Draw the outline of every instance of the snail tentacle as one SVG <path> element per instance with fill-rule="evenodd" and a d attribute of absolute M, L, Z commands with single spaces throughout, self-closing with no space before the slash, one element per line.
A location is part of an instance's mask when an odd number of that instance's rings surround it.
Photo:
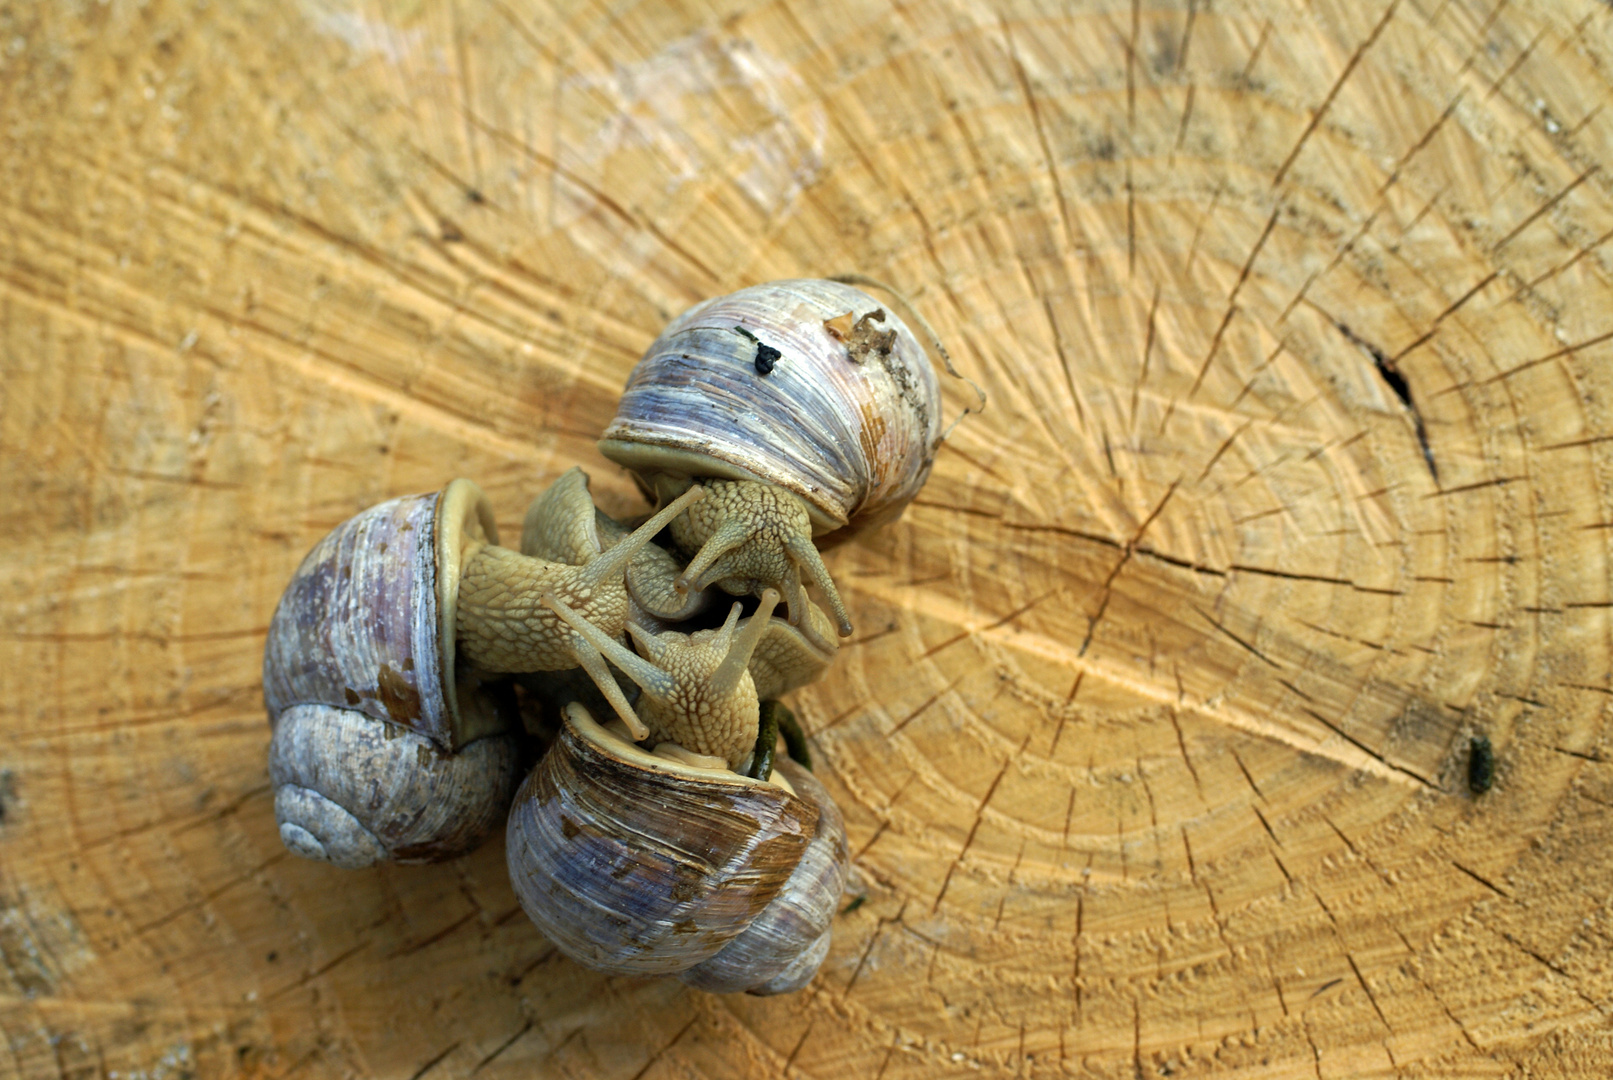
<path fill-rule="evenodd" d="M 652 542 L 644 546 L 629 562 L 627 572 L 627 586 L 630 597 L 644 612 L 655 619 L 673 622 L 689 619 L 705 611 L 712 604 L 712 594 L 702 589 L 679 589 L 677 583 L 683 573 L 680 565 L 670 552 Z M 600 511 L 595 510 L 596 530 L 604 549 L 612 548 L 630 534 L 628 529 Z"/>
<path fill-rule="evenodd" d="M 707 536 L 676 582 L 679 591 L 704 589 L 716 581 L 731 576 L 727 567 L 718 565 L 724 557 L 739 549 L 752 538 L 753 529 L 742 521 L 732 520 L 725 522 Z M 674 530 L 675 537 L 683 530 Z"/>
<path fill-rule="evenodd" d="M 583 669 L 593 681 L 617 714 L 627 726 L 636 742 L 648 737 L 649 731 L 638 717 L 615 678 L 611 675 L 600 650 L 583 634 L 579 633 L 577 641 L 573 643 L 573 652 Z M 570 609 L 555 608 L 563 617 Z M 616 642 L 605 639 L 609 644 L 619 646 Z M 589 629 L 597 632 L 590 624 Z"/>
<path fill-rule="evenodd" d="M 545 594 L 543 603 L 574 630 L 594 656 L 607 657 L 647 693 L 669 698 L 677 690 L 674 677 L 657 667 L 654 662 L 634 653 L 602 631 L 585 617 L 552 594 Z M 622 717 L 636 733 L 635 741 L 642 740 L 649 733 L 637 734 L 642 726 L 635 715 L 629 721 L 628 713 Z M 638 642 L 640 629 L 632 624 L 627 624 L 628 631 Z M 593 671 L 585 664 L 585 670 Z"/>
<path fill-rule="evenodd" d="M 713 696 L 725 696 L 731 693 L 743 677 L 748 676 L 748 666 L 753 653 L 767 631 L 771 613 L 779 599 L 778 592 L 770 589 L 764 592 L 762 604 L 754 618 L 741 630 L 736 631 L 740 605 L 734 605 L 715 646 L 726 650 L 721 663 L 708 678 L 706 684 L 708 693 Z"/>
<path fill-rule="evenodd" d="M 815 545 L 807 538 L 797 535 L 785 537 L 784 546 L 798 572 L 804 570 L 808 579 L 816 586 L 830 607 L 840 637 L 849 637 L 853 629 L 843 602 Z M 789 610 L 791 624 L 805 625 L 804 615 L 805 605 L 798 609 L 793 602 Z"/>

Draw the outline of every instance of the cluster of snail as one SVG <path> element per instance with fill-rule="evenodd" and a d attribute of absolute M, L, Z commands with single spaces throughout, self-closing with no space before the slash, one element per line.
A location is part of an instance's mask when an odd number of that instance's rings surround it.
<path fill-rule="evenodd" d="M 280 837 L 293 853 L 344 867 L 451 859 L 472 850 L 505 818 L 509 873 L 524 910 L 567 957 L 608 974 L 673 975 L 710 992 L 781 993 L 805 985 L 824 958 L 847 867 L 843 819 L 809 768 L 803 738 L 778 698 L 824 673 L 852 625 L 817 547 L 896 516 L 923 484 L 941 435 L 937 378 L 917 337 L 873 298 L 843 281 L 805 280 L 763 284 L 698 305 L 669 324 L 631 373 L 616 416 L 599 445 L 661 508 L 634 529 L 596 509 L 581 469 L 564 473 L 526 512 L 519 551 L 501 547 L 490 503 L 473 482 L 457 478 L 438 493 L 391 499 L 339 525 L 305 557 L 275 611 L 266 646 L 263 689 L 272 725 L 269 765 Z M 520 776 L 543 717 L 553 719 L 547 748 L 523 782 Z"/>

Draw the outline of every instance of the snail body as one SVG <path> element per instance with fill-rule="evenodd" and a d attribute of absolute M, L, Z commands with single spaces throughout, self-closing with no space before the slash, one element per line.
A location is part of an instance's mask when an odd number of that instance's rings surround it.
<path fill-rule="evenodd" d="M 677 975 L 693 985 L 719 992 L 777 993 L 795 989 L 811 978 L 827 949 L 830 923 L 843 888 L 846 863 L 844 828 L 837 809 L 810 774 L 785 761 L 766 783 L 719 768 L 703 768 L 646 752 L 596 723 L 583 707 L 572 704 L 557 742 L 518 792 L 507 826 L 507 860 L 517 896 L 532 921 L 566 956 L 595 970 L 622 975 Z"/>
<path fill-rule="evenodd" d="M 439 493 L 394 498 L 345 521 L 317 544 L 296 570 L 270 622 L 263 669 L 264 697 L 271 720 L 270 772 L 280 837 L 294 853 L 351 868 L 389 859 L 417 862 L 451 858 L 472 849 L 492 830 L 518 779 L 519 751 L 494 697 L 457 669 L 453 632 L 460 561 L 466 544 L 497 539 L 491 508 L 475 484 L 457 479 Z"/>

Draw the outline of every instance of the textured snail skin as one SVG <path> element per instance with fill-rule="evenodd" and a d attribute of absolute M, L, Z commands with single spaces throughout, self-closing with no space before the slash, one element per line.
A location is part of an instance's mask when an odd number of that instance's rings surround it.
<path fill-rule="evenodd" d="M 770 617 L 768 632 L 756 647 L 748 666 L 759 700 L 778 699 L 788 692 L 816 681 L 827 671 L 838 651 L 833 624 L 822 610 L 809 602 L 801 628 L 775 616 Z M 742 629 L 750 620 L 741 621 Z"/>
<path fill-rule="evenodd" d="M 605 658 L 641 688 L 634 738 L 673 743 L 697 754 L 716 756 L 736 768 L 752 753 L 758 736 L 759 699 L 748 667 L 756 646 L 768 635 L 769 618 L 780 596 L 769 588 L 745 630 L 739 628 L 740 603 L 732 605 L 728 618 L 719 630 L 652 632 L 632 623 L 626 628 L 639 652 L 629 650 L 552 596 L 544 599 L 594 650 L 601 669 Z M 610 694 L 608 675 L 595 680 L 602 692 Z"/>
<path fill-rule="evenodd" d="M 554 561 L 487 544 L 476 546 L 465 562 L 458 597 L 456 631 L 461 651 L 484 670 L 507 673 L 566 670 L 579 665 L 574 635 L 540 601 L 550 592 L 575 606 L 612 637 L 620 635 L 630 609 L 624 574 L 631 560 L 669 520 L 705 495 L 702 490 L 687 490 L 606 553 L 599 549 L 596 537 L 585 544 L 575 532 L 570 546 L 580 563 Z M 570 513 L 592 530 L 594 520 L 582 471 L 574 469 L 555 485 L 580 493 L 585 506 L 575 506 Z M 583 477 L 580 488 L 570 478 Z"/>
<path fill-rule="evenodd" d="M 519 780 L 518 749 L 491 699 L 455 677 L 452 633 L 459 553 L 465 539 L 497 538 L 490 510 L 476 485 L 455 480 L 442 493 L 401 497 L 371 508 L 341 524 L 318 543 L 298 567 L 271 620 L 263 668 L 264 694 L 273 728 L 269 754 L 278 829 L 289 850 L 306 857 L 354 868 L 387 859 L 433 862 L 470 851 L 492 830 Z"/>
<path fill-rule="evenodd" d="M 694 617 L 711 608 L 717 598 L 714 591 L 699 589 L 677 590 L 676 583 L 683 569 L 670 551 L 650 543 L 635 556 L 627 571 L 628 593 L 638 610 L 630 614 L 629 621 L 657 631 L 667 628 L 676 622 Z M 626 538 L 631 530 L 602 513 L 597 513 L 596 525 L 601 542 L 607 550 Z"/>
<path fill-rule="evenodd" d="M 597 510 L 591 500 L 588 475 L 579 468 L 571 469 L 531 504 L 525 516 L 520 549 L 524 556 L 581 566 L 628 539 L 633 530 Z M 658 620 L 675 621 L 689 618 L 707 609 L 715 597 L 701 589 L 678 593 L 674 584 L 682 570 L 671 553 L 651 542 L 637 551 L 627 566 L 626 579 L 628 598 L 640 610 L 629 609 L 629 618 L 644 622 L 643 615 Z"/>
<path fill-rule="evenodd" d="M 809 776 L 793 793 L 780 783 L 754 781 L 723 770 L 696 769 L 647 754 L 600 728 L 581 706 L 570 705 L 559 740 L 518 791 L 507 825 L 507 855 L 512 883 L 527 915 L 564 955 L 597 971 L 626 975 L 680 974 L 711 963 L 690 979 L 725 991 L 780 992 L 809 979 L 827 946 L 828 920 L 844 887 L 844 830 L 837 810 Z M 737 951 L 711 964 L 731 945 Z"/>
<path fill-rule="evenodd" d="M 696 478 L 759 480 L 789 490 L 803 501 L 818 536 L 849 526 L 860 529 L 895 517 L 925 483 L 941 431 L 939 382 L 926 353 L 913 333 L 884 305 L 854 287 L 830 281 L 804 279 L 764 283 L 699 304 L 670 322 L 631 372 L 615 416 L 599 445 L 604 456 L 632 470 L 664 501 Z M 885 313 L 880 329 L 894 333 L 887 352 L 850 346 L 843 331 L 876 309 Z M 778 349 L 780 356 L 770 374 L 759 374 L 755 362 L 759 344 Z"/>

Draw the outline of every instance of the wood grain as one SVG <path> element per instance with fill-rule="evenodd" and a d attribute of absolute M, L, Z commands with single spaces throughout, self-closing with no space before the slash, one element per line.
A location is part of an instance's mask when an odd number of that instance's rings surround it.
<path fill-rule="evenodd" d="M 21 1076 L 741 1077 L 1605 1075 L 1613 1071 L 1613 662 L 1613 109 L 1613 9 L 1594 0 L 1175 0 L 649 3 L 112 3 L 0 6 L 0 1033 L 0 1072 Z M 858 633 L 832 674 L 796 703 L 850 834 L 858 895 L 813 986 L 780 1000 L 707 996 L 670 982 L 600 978 L 558 957 L 516 907 L 498 842 L 453 865 L 344 874 L 288 856 L 271 821 L 259 668 L 268 615 L 297 560 L 333 525 L 368 505 L 466 475 L 486 487 L 510 536 L 531 496 L 580 463 L 609 511 L 634 510 L 632 484 L 593 450 L 631 364 L 668 318 L 696 300 L 761 280 L 850 271 L 901 283 L 992 400 L 945 444 L 929 485 L 899 524 L 829 556 Z M 1468 792 L 1468 740 L 1484 734 L 1497 751 L 1494 789 Z"/>

